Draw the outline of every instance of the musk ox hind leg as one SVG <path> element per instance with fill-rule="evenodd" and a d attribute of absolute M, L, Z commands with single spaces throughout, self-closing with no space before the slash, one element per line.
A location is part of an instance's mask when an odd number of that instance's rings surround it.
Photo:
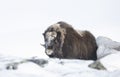
<path fill-rule="evenodd" d="M 94 36 L 91 32 L 87 31 L 83 31 L 84 33 L 83 34 L 84 40 L 86 44 L 88 51 L 89 59 L 96 60 L 97 60 L 97 48 L 98 48 L 95 37 Z"/>

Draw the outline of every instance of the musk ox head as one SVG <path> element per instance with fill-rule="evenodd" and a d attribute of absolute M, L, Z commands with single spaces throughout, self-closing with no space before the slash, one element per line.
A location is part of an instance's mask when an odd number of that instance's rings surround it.
<path fill-rule="evenodd" d="M 57 22 L 59 23 L 54 24 L 47 28 L 43 34 L 44 36 L 45 46 L 44 44 L 45 49 L 45 53 L 50 57 L 62 58 L 71 59 L 84 59 L 88 60 L 89 59 L 96 60 L 97 56 L 96 55 L 97 46 L 96 41 L 93 35 L 88 31 L 77 31 L 70 25 L 64 22 Z"/>
<path fill-rule="evenodd" d="M 64 29 L 63 29 L 59 26 L 61 25 L 57 23 L 52 25 L 43 33 L 45 43 L 44 48 L 45 46 L 45 53 L 50 57 L 57 57 L 61 58 L 62 56 L 62 47 L 64 39 L 65 32 Z"/>

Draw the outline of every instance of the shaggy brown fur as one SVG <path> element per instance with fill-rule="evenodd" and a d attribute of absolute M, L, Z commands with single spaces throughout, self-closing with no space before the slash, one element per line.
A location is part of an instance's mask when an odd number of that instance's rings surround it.
<path fill-rule="evenodd" d="M 48 53 L 49 51 L 49 54 L 47 54 L 50 58 L 51 57 L 63 58 L 68 59 L 79 59 L 92 60 L 96 60 L 97 58 L 96 54 L 97 46 L 95 38 L 89 31 L 77 31 L 70 25 L 64 22 L 59 22 L 55 24 L 54 24 L 47 29 L 44 34 L 45 44 L 45 51 Z M 48 45 L 48 38 L 50 37 L 46 37 L 46 34 L 50 32 L 51 32 L 55 34 L 56 34 L 54 38 L 55 39 L 50 40 L 50 42 Z M 51 36 L 52 38 L 52 35 Z"/>

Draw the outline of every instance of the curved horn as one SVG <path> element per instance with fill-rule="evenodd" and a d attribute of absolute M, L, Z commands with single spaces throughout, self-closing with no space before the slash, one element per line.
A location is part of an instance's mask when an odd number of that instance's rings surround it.
<path fill-rule="evenodd" d="M 45 47 L 45 44 L 39 44 L 44 47 Z"/>

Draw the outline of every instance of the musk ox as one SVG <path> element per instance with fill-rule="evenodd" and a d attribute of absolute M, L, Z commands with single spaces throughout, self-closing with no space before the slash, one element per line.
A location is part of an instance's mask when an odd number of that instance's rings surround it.
<path fill-rule="evenodd" d="M 97 46 L 95 38 L 89 31 L 78 31 L 76 30 L 70 25 L 65 22 L 61 22 L 63 21 L 59 22 L 56 22 L 58 23 L 54 24 L 47 28 L 43 34 L 44 36 L 45 46 L 44 44 L 45 49 L 45 53 L 50 57 L 53 57 L 65 59 L 77 59 L 92 60 L 96 60 L 97 58 L 96 54 Z"/>

